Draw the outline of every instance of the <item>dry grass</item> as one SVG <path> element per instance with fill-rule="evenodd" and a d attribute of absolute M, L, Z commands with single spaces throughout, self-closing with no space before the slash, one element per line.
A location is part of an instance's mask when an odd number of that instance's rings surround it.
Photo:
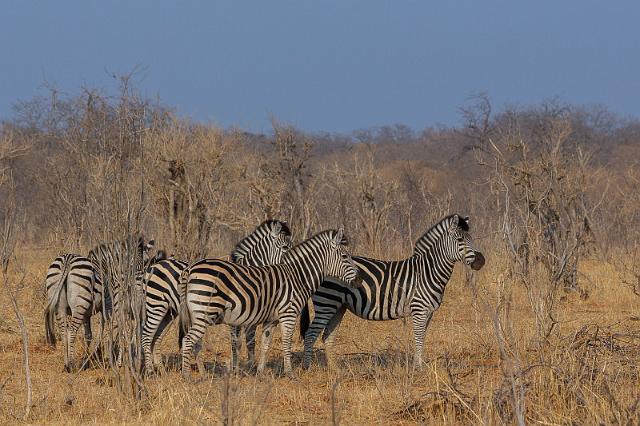
<path fill-rule="evenodd" d="M 267 375 L 261 378 L 249 373 L 236 377 L 225 376 L 223 365 L 229 357 L 228 329 L 219 326 L 208 334 L 202 356 L 211 372 L 206 380 L 197 384 L 184 383 L 177 369 L 147 381 L 149 398 L 139 402 L 124 400 L 110 384 L 103 370 L 94 369 L 76 374 L 64 374 L 61 350 L 48 348 L 43 340 L 41 283 L 47 266 L 55 253 L 35 249 L 19 251 L 15 264 L 24 267 L 27 285 L 20 293 L 19 301 L 27 321 L 30 338 L 34 399 L 30 422 L 68 424 L 95 423 L 201 423 L 224 422 L 242 424 L 323 424 L 337 422 L 345 424 L 427 424 L 513 423 L 510 392 L 502 372 L 502 363 L 490 319 L 477 304 L 459 266 L 447 289 L 444 305 L 436 314 L 428 333 L 425 357 L 428 361 L 424 370 L 415 373 L 410 367 L 413 348 L 410 322 L 365 322 L 348 315 L 338 332 L 337 349 L 340 354 L 340 372 L 327 372 L 323 351 L 317 351 L 315 367 L 306 372 L 296 368 L 297 380 L 279 376 L 282 360 L 276 335 Z M 640 389 L 640 300 L 619 282 L 613 269 L 595 261 L 581 265 L 589 295 L 585 301 L 577 294 L 567 294 L 560 303 L 558 333 L 542 351 L 532 344 L 534 326 L 524 293 L 514 286 L 511 319 L 514 331 L 513 352 L 519 355 L 520 369 L 517 379 L 525 393 L 525 416 L 531 424 L 637 424 Z M 20 337 L 6 295 L 0 295 L 0 422 L 13 424 L 22 421 L 25 394 Z M 477 284 L 490 301 L 495 294 L 494 281 L 498 268 L 490 262 L 478 275 Z M 177 353 L 174 329 L 163 344 L 162 352 L 169 355 Z M 300 363 L 301 342 L 296 342 L 296 366 Z M 167 359 L 169 365 L 177 365 L 175 354 Z"/>

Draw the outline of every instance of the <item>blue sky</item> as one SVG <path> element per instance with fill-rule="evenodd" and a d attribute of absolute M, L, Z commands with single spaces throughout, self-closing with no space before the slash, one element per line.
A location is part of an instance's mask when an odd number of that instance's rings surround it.
<path fill-rule="evenodd" d="M 115 86 L 109 72 L 126 73 L 138 66 L 137 83 L 144 95 L 158 96 L 182 115 L 224 126 L 238 126 L 255 131 L 268 131 L 270 115 L 309 131 L 345 131 L 400 122 L 417 129 L 440 124 L 455 125 L 460 123 L 459 108 L 471 94 L 486 91 L 498 107 L 536 103 L 554 97 L 577 104 L 604 104 L 619 115 L 640 117 L 640 1 L 565 0 L 559 1 L 350 1 L 346 0 L 308 1 L 29 1 L 7 0 L 0 7 L 0 118 L 11 118 L 13 103 L 47 93 L 41 88 L 44 78 L 67 94 L 77 94 L 82 85 L 110 90 Z"/>

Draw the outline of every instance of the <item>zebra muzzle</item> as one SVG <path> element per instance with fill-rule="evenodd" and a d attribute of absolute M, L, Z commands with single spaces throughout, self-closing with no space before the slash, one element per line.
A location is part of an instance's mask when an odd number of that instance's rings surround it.
<path fill-rule="evenodd" d="M 478 251 L 475 252 L 475 257 L 474 261 L 470 264 L 470 267 L 474 270 L 479 270 L 483 267 L 485 263 L 485 259 L 482 253 Z"/>

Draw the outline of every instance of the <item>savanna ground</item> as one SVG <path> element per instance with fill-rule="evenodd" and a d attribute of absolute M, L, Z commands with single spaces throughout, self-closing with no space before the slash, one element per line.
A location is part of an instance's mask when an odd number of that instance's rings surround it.
<path fill-rule="evenodd" d="M 227 422 L 241 424 L 403 424 L 426 423 L 430 424 L 515 423 L 513 411 L 514 389 L 519 393 L 528 424 L 638 424 L 640 389 L 640 301 L 606 262 L 586 261 L 580 265 L 589 295 L 586 299 L 577 293 L 566 293 L 559 299 L 556 334 L 541 349 L 535 340 L 534 322 L 524 290 L 501 279 L 501 259 L 487 247 L 487 266 L 472 279 L 459 264 L 446 291 L 444 304 L 435 316 L 427 333 L 424 370 L 415 372 L 411 367 L 413 344 L 410 321 L 365 322 L 347 314 L 338 332 L 336 346 L 339 356 L 339 371 L 328 372 L 321 342 L 317 342 L 315 363 L 309 372 L 300 369 L 302 342 L 295 343 L 296 379 L 280 376 L 282 361 L 277 332 L 272 348 L 267 373 L 260 378 L 251 373 L 228 377 L 224 366 L 230 355 L 228 329 L 223 325 L 209 331 L 201 356 L 209 370 L 205 381 L 196 384 L 186 383 L 177 370 L 178 362 L 175 325 L 160 347 L 169 370 L 165 375 L 147 380 L 148 397 L 136 402 L 118 394 L 104 370 L 96 367 L 76 374 L 63 373 L 62 350 L 50 348 L 44 343 L 42 282 L 48 263 L 55 253 L 45 249 L 18 250 L 9 279 L 18 281 L 24 272 L 24 286 L 17 294 L 29 335 L 30 366 L 33 384 L 33 405 L 27 423 L 57 423 L 61 424 L 104 423 L 194 424 Z M 0 418 L 3 424 L 22 422 L 26 392 L 21 337 L 10 303 L 4 291 L 0 299 Z M 506 303 L 512 305 L 500 313 L 509 345 L 506 354 L 501 353 L 494 326 L 495 310 Z"/>

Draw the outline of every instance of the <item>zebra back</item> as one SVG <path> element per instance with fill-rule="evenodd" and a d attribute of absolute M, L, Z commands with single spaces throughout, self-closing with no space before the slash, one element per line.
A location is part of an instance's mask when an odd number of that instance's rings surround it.
<path fill-rule="evenodd" d="M 231 253 L 230 258 L 233 263 L 248 266 L 266 266 L 280 263 L 283 255 L 290 249 L 292 245 L 290 228 L 286 222 L 277 220 L 266 220 L 257 227 L 247 236 L 239 242 Z M 190 325 L 190 318 L 186 311 L 186 301 L 187 284 L 191 266 L 184 269 L 181 275 L 179 286 L 180 301 L 179 314 L 180 326 L 179 324 L 180 336 Z M 196 262 L 191 265 L 198 264 Z"/>

